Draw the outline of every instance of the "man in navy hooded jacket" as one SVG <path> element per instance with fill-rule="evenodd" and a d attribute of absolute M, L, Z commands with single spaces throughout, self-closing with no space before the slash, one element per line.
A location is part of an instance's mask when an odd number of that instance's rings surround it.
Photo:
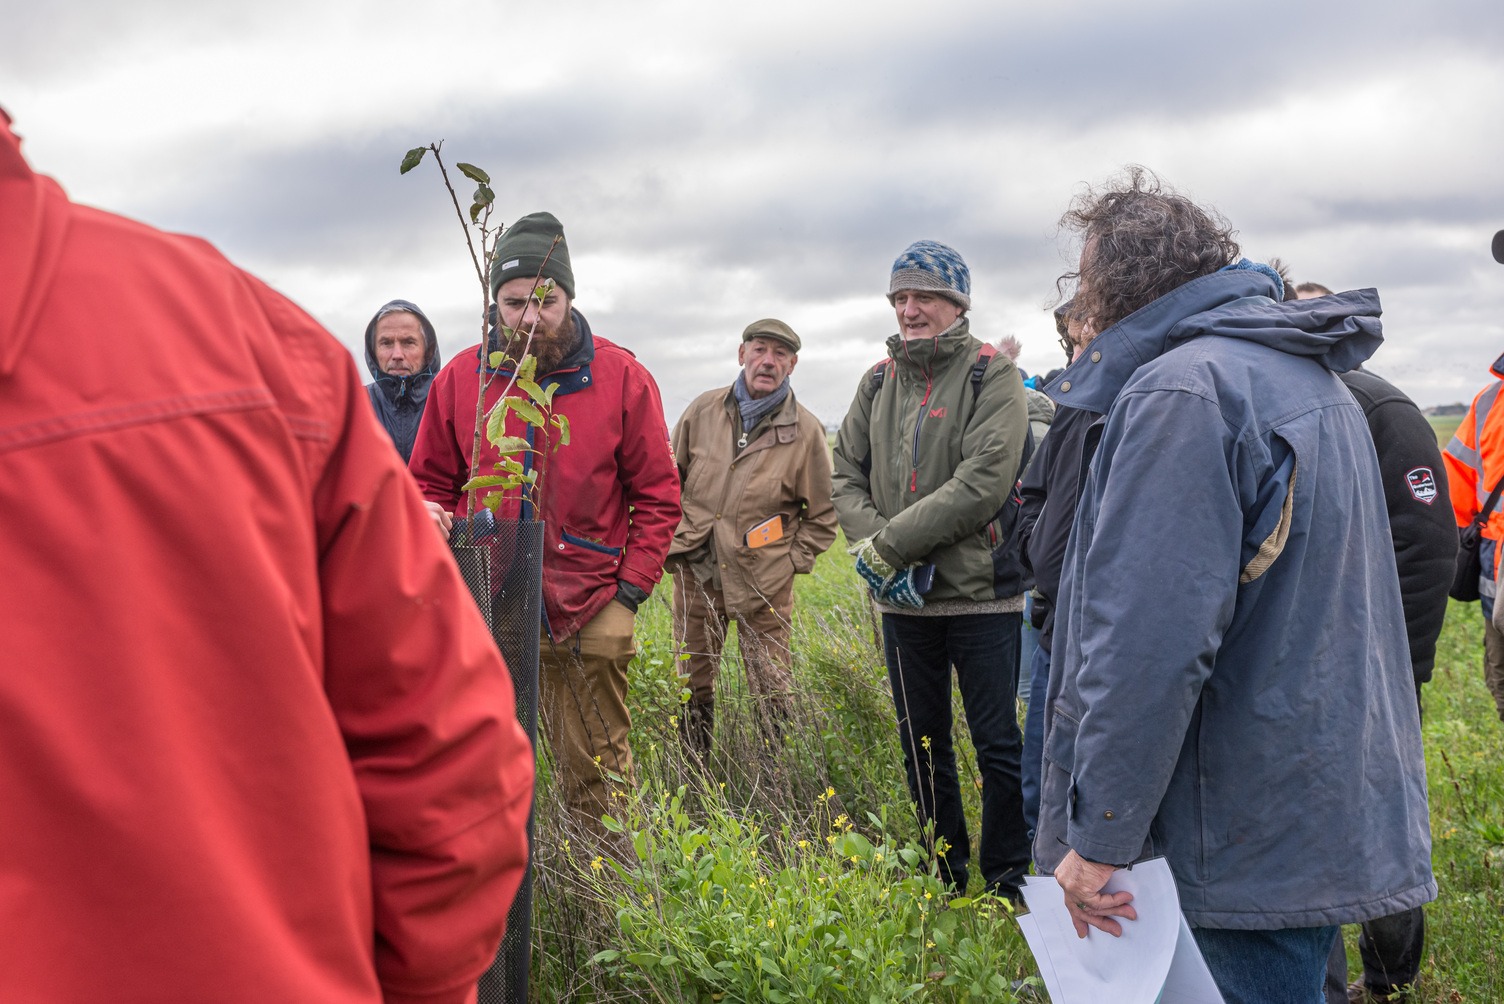
<path fill-rule="evenodd" d="M 1378 467 L 1362 411 L 1336 375 L 1367 359 L 1381 342 L 1378 296 L 1372 289 L 1284 304 L 1278 274 L 1242 259 L 1226 225 L 1136 168 L 1122 185 L 1083 196 L 1062 221 L 1084 239 L 1074 310 L 1098 336 L 1047 389 L 1058 403 L 1100 415 L 1085 438 L 1082 494 L 1064 561 L 1049 685 L 1037 861 L 1058 878 L 1080 935 L 1093 926 L 1113 935 L 1135 914 L 1128 894 L 1101 892 L 1113 869 L 1156 854 L 1167 858 L 1195 938 L 1227 1002 L 1321 1001 L 1325 963 L 1338 925 L 1392 914 L 1434 899 L 1423 759 L 1398 581 Z"/>
<path fill-rule="evenodd" d="M 368 323 L 365 334 L 367 368 L 374 379 L 365 389 L 379 419 L 405 462 L 409 461 L 431 383 L 441 364 L 435 329 L 424 313 L 413 302 L 397 299 L 384 304 Z"/>

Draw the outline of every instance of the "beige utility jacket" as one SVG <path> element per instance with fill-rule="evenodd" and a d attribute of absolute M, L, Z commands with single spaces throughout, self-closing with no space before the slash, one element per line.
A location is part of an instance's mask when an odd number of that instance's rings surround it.
<path fill-rule="evenodd" d="M 767 603 L 791 581 L 793 575 L 811 572 L 817 556 L 831 545 L 837 535 L 837 519 L 831 496 L 831 468 L 824 425 L 810 412 L 797 404 L 792 389 L 781 407 L 750 431 L 746 447 L 736 449 L 742 434 L 740 416 L 731 386 L 700 394 L 675 425 L 672 444 L 682 483 L 682 517 L 669 552 L 668 569 L 687 575 L 694 556 L 708 542 L 715 560 L 725 603 L 729 613 Z M 773 517 L 778 517 L 782 537 L 755 548 L 748 546 L 747 532 Z"/>

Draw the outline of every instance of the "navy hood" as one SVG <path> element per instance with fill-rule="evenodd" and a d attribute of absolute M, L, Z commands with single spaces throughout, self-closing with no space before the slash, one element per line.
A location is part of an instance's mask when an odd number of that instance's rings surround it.
<path fill-rule="evenodd" d="M 1362 289 L 1306 300 L 1280 301 L 1281 283 L 1272 270 L 1239 264 L 1193 280 L 1144 306 L 1099 334 L 1068 368 L 1044 388 L 1057 403 L 1105 414 L 1123 386 L 1139 367 L 1197 336 L 1215 335 L 1257 343 L 1288 354 L 1313 358 L 1335 374 L 1350 371 L 1372 356 L 1382 342 L 1381 307 L 1376 289 Z"/>
<path fill-rule="evenodd" d="M 365 334 L 366 361 L 368 370 L 375 380 L 367 386 L 368 396 L 377 415 L 405 462 L 410 458 L 418 427 L 431 383 L 442 365 L 434 327 L 422 310 L 408 300 L 391 300 L 377 311 L 367 326 Z M 405 311 L 417 317 L 424 332 L 428 357 L 425 366 L 410 377 L 381 373 L 373 349 L 378 318 L 394 310 Z"/>
<path fill-rule="evenodd" d="M 383 305 L 371 318 L 365 331 L 365 358 L 368 371 L 377 384 L 390 383 L 394 392 L 404 379 L 412 381 L 427 377 L 422 381 L 424 388 L 441 367 L 441 360 L 434 326 L 421 309 L 412 302 L 400 299 L 395 299 Z M 387 375 L 380 370 L 374 351 L 374 343 L 376 324 L 380 317 L 394 310 L 400 310 L 412 314 L 418 318 L 426 339 L 427 364 L 409 378 Z"/>

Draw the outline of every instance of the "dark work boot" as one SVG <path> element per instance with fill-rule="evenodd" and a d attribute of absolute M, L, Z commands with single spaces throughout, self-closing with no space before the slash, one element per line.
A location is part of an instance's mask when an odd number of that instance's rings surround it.
<path fill-rule="evenodd" d="M 758 701 L 756 710 L 759 735 L 767 750 L 775 752 L 781 749 L 783 737 L 787 729 L 791 713 L 787 697 L 775 696 Z"/>
<path fill-rule="evenodd" d="M 714 700 L 700 702 L 692 701 L 684 706 L 680 724 L 680 736 L 687 750 L 703 761 L 708 758 L 713 740 L 714 716 Z"/>

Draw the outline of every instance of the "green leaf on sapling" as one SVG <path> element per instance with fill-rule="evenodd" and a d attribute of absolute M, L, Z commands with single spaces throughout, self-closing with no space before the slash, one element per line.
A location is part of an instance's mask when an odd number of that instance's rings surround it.
<path fill-rule="evenodd" d="M 534 380 L 519 377 L 516 384 L 533 402 L 544 408 L 548 403 L 543 390 Z"/>
<path fill-rule="evenodd" d="M 400 174 L 406 174 L 420 163 L 428 149 L 427 145 L 409 149 L 403 158 L 400 167 Z"/>
<path fill-rule="evenodd" d="M 504 398 L 487 413 L 485 433 L 487 441 L 494 442 L 506 435 L 505 430 L 507 407 L 506 402 L 511 399 Z"/>
<path fill-rule="evenodd" d="M 484 488 L 501 487 L 515 487 L 516 481 L 514 477 L 505 475 L 480 475 L 471 479 L 461 487 L 461 493 Z"/>
<path fill-rule="evenodd" d="M 540 428 L 545 425 L 546 419 L 541 410 L 531 402 L 523 398 L 517 397 L 507 397 L 502 400 L 507 407 L 514 411 L 525 421 L 532 426 Z"/>
<path fill-rule="evenodd" d="M 477 222 L 480 214 L 493 203 L 495 198 L 494 193 L 488 186 L 480 185 L 476 190 L 470 212 L 472 223 Z"/>
<path fill-rule="evenodd" d="M 483 170 L 476 166 L 465 162 L 459 162 L 454 166 L 469 179 L 482 184 L 489 184 L 490 179 L 488 174 Z"/>
<path fill-rule="evenodd" d="M 497 440 L 491 440 L 492 444 L 500 454 L 511 454 L 531 450 L 531 446 L 525 438 L 514 436 L 504 436 Z"/>

